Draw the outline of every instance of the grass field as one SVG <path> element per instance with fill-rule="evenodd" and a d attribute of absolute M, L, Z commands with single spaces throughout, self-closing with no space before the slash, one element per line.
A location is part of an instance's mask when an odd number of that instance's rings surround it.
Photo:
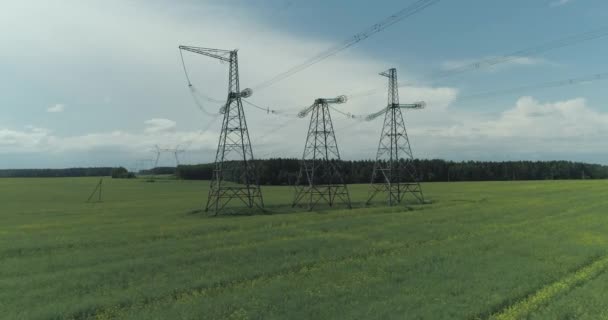
<path fill-rule="evenodd" d="M 104 203 L 84 204 L 97 180 L 86 178 L 67 179 L 0 179 L 0 319 L 427 319 L 608 319 L 608 181 L 495 182 L 485 183 L 439 183 L 422 185 L 431 205 L 392 208 L 378 206 L 363 208 L 360 203 L 365 200 L 366 185 L 350 186 L 356 208 L 299 213 L 287 207 L 293 191 L 285 187 L 267 187 L 263 189 L 269 215 L 208 217 L 198 211 L 206 198 L 207 182 L 167 181 L 149 183 L 139 180 L 104 180 Z"/>

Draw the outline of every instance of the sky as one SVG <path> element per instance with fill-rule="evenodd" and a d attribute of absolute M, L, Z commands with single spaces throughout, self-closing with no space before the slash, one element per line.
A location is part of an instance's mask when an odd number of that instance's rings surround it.
<path fill-rule="evenodd" d="M 206 101 L 202 96 L 225 101 L 228 66 L 214 59 L 184 52 L 185 62 L 203 110 L 194 101 L 183 72 L 178 45 L 238 50 L 241 88 L 253 87 L 362 31 L 414 2 L 410 0 L 363 1 L 333 0 L 206 1 L 132 0 L 84 1 L 0 0 L 0 168 L 53 168 L 91 166 L 121 166 L 139 170 L 155 157 L 154 146 L 186 149 L 180 156 L 180 163 L 213 162 L 222 120 L 214 115 L 221 103 Z M 363 116 L 385 107 L 387 80 L 377 74 L 395 66 L 399 73 L 401 103 L 425 100 L 427 108 L 404 113 L 413 152 L 416 157 L 455 160 L 568 160 L 608 164 L 608 79 L 549 88 L 522 89 L 474 98 L 479 94 L 608 72 L 604 59 L 608 54 L 608 35 L 535 54 L 512 54 L 530 47 L 608 27 L 605 17 L 608 2 L 597 0 L 443 0 L 357 44 L 274 85 L 254 91 L 249 102 L 283 112 L 271 115 L 245 104 L 245 110 L 255 158 L 301 157 L 309 119 L 298 119 L 289 115 L 313 103 L 315 98 L 349 95 L 349 102 L 335 107 L 344 112 Z M 374 159 L 382 121 L 359 121 L 334 112 L 332 116 L 342 159 Z M 508 62 L 473 69 L 447 77 L 436 77 L 443 71 L 498 57 L 509 57 Z M 173 154 L 163 153 L 159 165 L 175 165 Z"/>

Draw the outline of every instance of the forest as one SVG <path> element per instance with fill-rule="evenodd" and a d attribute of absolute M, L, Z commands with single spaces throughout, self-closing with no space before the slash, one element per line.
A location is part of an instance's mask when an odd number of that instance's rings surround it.
<path fill-rule="evenodd" d="M 0 169 L 0 178 L 18 177 L 21 178 L 33 178 L 56 177 L 84 177 L 107 176 L 111 176 L 114 168 L 110 167 L 92 167 L 88 168 L 75 168 L 53 169 Z"/>
<path fill-rule="evenodd" d="M 437 159 L 430 160 L 413 160 L 413 164 L 416 169 L 420 182 L 472 181 L 544 180 L 597 179 L 608 179 L 608 166 L 603 165 L 564 161 L 518 161 L 496 162 L 471 161 L 457 162 Z M 256 160 L 256 167 L 259 173 L 260 185 L 285 185 L 294 183 L 300 166 L 300 160 L 294 159 L 275 158 L 266 160 Z M 371 160 L 359 160 L 357 161 L 341 161 L 340 166 L 346 183 L 369 183 L 375 162 Z M 176 175 L 179 179 L 194 180 L 206 180 L 212 178 L 213 164 L 202 164 L 200 165 L 182 165 L 177 168 Z"/>
<path fill-rule="evenodd" d="M 425 182 L 472 181 L 544 180 L 601 179 L 608 179 L 608 166 L 603 165 L 564 161 L 519 161 L 497 162 L 472 161 L 458 162 L 437 159 L 427 160 L 416 159 L 413 163 L 420 181 Z M 8 169 L 0 170 L 0 177 L 75 177 L 112 176 L 116 178 L 132 177 L 125 168 L 100 167 L 96 168 L 36 169 Z M 295 182 L 300 165 L 300 159 L 275 158 L 264 160 L 255 160 L 259 178 L 262 185 L 289 185 Z M 199 164 L 197 165 L 181 165 L 177 167 L 160 167 L 138 172 L 133 174 L 154 175 L 175 175 L 176 179 L 193 180 L 207 180 L 211 179 L 214 164 Z M 340 161 L 338 165 L 343 174 L 346 183 L 369 183 L 375 162 L 371 160 L 358 160 L 356 161 Z"/>

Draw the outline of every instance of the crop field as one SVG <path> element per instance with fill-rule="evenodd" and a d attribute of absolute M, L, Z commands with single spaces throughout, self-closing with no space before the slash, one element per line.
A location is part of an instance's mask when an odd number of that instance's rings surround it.
<path fill-rule="evenodd" d="M 379 203 L 364 208 L 367 185 L 350 185 L 355 208 L 312 211 L 290 208 L 291 187 L 263 187 L 268 210 L 267 214 L 211 217 L 200 211 L 206 199 L 208 182 L 167 180 L 150 183 L 140 180 L 105 180 L 102 203 L 84 203 L 98 180 L 91 178 L 58 178 L 54 179 L 0 179 L 0 318 L 8 319 L 608 319 L 608 181 L 561 181 L 462 183 L 435 183 L 423 185 L 429 204 L 388 208 Z"/>

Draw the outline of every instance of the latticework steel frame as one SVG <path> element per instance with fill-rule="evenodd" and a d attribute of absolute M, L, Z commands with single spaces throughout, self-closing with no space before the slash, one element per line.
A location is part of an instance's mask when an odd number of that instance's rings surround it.
<path fill-rule="evenodd" d="M 222 108 L 223 117 L 222 128 L 218 144 L 208 198 L 204 211 L 212 211 L 217 215 L 233 200 L 238 199 L 248 208 L 264 208 L 263 198 L 258 179 L 246 120 L 241 99 L 251 95 L 251 89 L 240 90 L 237 51 L 180 46 L 180 49 L 205 55 L 229 63 L 229 81 L 227 102 Z"/>
<path fill-rule="evenodd" d="M 317 99 L 311 107 L 306 111 L 311 113 L 309 128 L 297 181 L 295 186 L 296 190 L 292 206 L 307 204 L 309 211 L 322 201 L 331 207 L 339 201 L 351 209 L 351 202 L 349 192 L 342 175 L 340 168 L 340 156 L 329 109 L 329 103 L 342 103 L 344 99 L 340 97 L 335 99 Z"/>
<path fill-rule="evenodd" d="M 424 197 L 417 172 L 414 163 L 414 159 L 401 109 L 406 108 L 420 109 L 420 104 L 404 105 L 399 104 L 397 73 L 396 69 L 392 68 L 380 74 L 389 78 L 388 95 L 388 104 L 386 111 L 369 190 L 368 205 L 380 193 L 385 193 L 387 197 L 387 204 L 392 206 L 401 203 L 408 194 L 420 203 L 424 203 Z"/>

